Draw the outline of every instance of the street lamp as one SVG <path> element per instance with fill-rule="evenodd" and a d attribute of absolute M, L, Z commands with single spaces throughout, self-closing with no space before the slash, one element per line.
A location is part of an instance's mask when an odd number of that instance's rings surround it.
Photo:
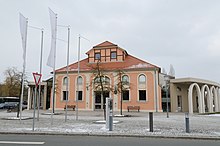
<path fill-rule="evenodd" d="M 166 94 L 166 106 L 167 118 L 169 118 L 169 112 L 168 99 L 168 91 L 169 85 L 168 84 L 170 79 L 169 75 L 166 74 L 164 77 L 165 82 Z"/>

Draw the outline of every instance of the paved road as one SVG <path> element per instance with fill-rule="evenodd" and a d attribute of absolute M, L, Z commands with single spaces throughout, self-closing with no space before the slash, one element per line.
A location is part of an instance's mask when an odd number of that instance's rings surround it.
<path fill-rule="evenodd" d="M 214 146 L 218 146 L 220 145 L 220 141 L 210 140 L 194 140 L 176 139 L 172 139 L 150 138 L 144 138 L 118 137 L 110 137 L 80 136 L 73 136 L 51 135 L 0 135 L 0 146 L 22 146 L 20 145 L 29 146 L 33 146 L 31 145 L 38 146 L 90 146 L 144 146 L 148 145 L 153 146 L 160 146 L 158 145 L 165 146 Z"/>

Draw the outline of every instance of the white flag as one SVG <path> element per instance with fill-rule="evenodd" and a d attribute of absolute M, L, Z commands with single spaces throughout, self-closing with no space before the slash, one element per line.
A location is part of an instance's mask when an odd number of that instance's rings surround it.
<path fill-rule="evenodd" d="M 27 18 L 26 18 L 20 13 L 19 13 L 20 29 L 21 37 L 22 41 L 23 55 L 23 68 L 22 83 L 22 88 L 21 92 L 20 103 L 24 102 L 23 101 L 24 89 L 24 76 L 25 72 L 26 60 L 26 49 L 27 35 L 27 31 L 28 23 Z M 20 119 L 21 121 L 22 113 L 22 104 L 20 104 Z"/>
<path fill-rule="evenodd" d="M 56 47 L 56 41 L 57 25 L 57 17 L 55 13 L 49 8 L 49 12 L 51 25 L 51 36 L 52 34 L 51 41 L 51 48 L 49 56 L 48 55 L 47 65 L 53 68 L 55 67 L 55 63 Z"/>
<path fill-rule="evenodd" d="M 24 62 L 23 66 L 25 66 L 26 56 L 26 47 L 27 33 L 27 18 L 26 18 L 20 13 L 19 12 L 20 22 L 20 30 L 22 41 L 23 54 L 23 58 Z"/>

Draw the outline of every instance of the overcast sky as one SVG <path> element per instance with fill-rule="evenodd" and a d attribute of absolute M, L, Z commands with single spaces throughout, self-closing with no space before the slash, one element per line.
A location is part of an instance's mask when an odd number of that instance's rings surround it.
<path fill-rule="evenodd" d="M 2 82 L 4 77 L 3 72 L 10 67 L 17 67 L 21 72 L 23 62 L 22 58 L 23 50 L 22 48 L 19 24 L 19 12 L 28 18 L 28 25 L 45 29 L 43 60 L 43 79 L 47 79 L 51 77 L 50 72 L 52 69 L 46 65 L 47 58 L 49 54 L 50 46 L 51 32 L 48 7 L 58 14 L 58 25 L 71 25 L 70 63 L 77 61 L 77 39 L 79 33 L 91 41 L 81 40 L 81 58 L 88 57 L 84 54 L 95 45 L 107 40 L 114 43 L 125 49 L 128 53 L 141 59 L 165 69 L 169 73 L 169 65 L 173 64 L 177 78 L 188 77 L 192 77 L 210 80 L 220 82 L 220 0 L 34 0 L 0 0 L 0 47 L 1 51 L 0 56 L 0 82 Z M 32 76 L 32 72 L 39 71 L 40 47 L 41 31 L 29 27 L 27 39 L 27 57 L 26 72 L 29 80 L 33 80 Z M 66 60 L 67 42 L 57 40 L 57 52 L 56 69 L 66 65 Z M 58 38 L 67 40 L 67 28 L 58 27 Z"/>

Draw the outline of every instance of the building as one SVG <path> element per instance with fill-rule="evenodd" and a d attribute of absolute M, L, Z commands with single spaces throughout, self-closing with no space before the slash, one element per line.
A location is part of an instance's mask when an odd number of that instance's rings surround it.
<path fill-rule="evenodd" d="M 120 110 L 121 104 L 121 97 L 122 95 L 123 110 L 127 110 L 128 106 L 139 106 L 141 111 L 162 111 L 161 102 L 161 89 L 159 85 L 159 78 L 160 68 L 152 64 L 137 58 L 127 53 L 128 52 L 117 45 L 107 41 L 102 43 L 95 46 L 90 50 L 86 54 L 88 57 L 80 61 L 79 64 L 80 68 L 78 77 L 78 62 L 69 65 L 69 80 L 67 80 L 66 71 L 66 67 L 60 68 L 55 71 L 56 84 L 55 93 L 55 103 L 54 108 L 56 109 L 63 110 L 66 103 L 66 99 L 68 99 L 67 104 L 70 105 L 74 105 L 78 104 L 78 110 L 99 110 L 105 108 L 105 98 L 108 97 L 113 98 L 114 110 L 116 111 Z M 102 88 L 104 92 L 104 96 L 102 98 L 101 94 Z M 78 102 L 76 98 L 78 94 Z"/>
<path fill-rule="evenodd" d="M 220 94 L 219 90 L 220 88 L 220 84 L 215 82 L 210 81 L 196 78 L 180 78 L 178 79 L 171 79 L 170 82 L 170 96 L 171 108 L 171 112 L 187 112 L 192 113 L 196 112 L 197 113 L 216 112 L 220 112 Z"/>
<path fill-rule="evenodd" d="M 35 100 L 37 104 L 35 105 L 38 106 L 38 99 L 39 101 L 39 109 L 41 109 L 45 110 L 50 108 L 50 100 L 51 94 L 52 82 L 52 78 L 49 79 L 41 82 L 40 97 L 39 99 L 39 86 L 37 87 L 36 100 Z M 28 85 L 28 94 L 27 109 L 30 110 L 28 109 L 33 109 L 33 103 L 35 102 L 33 102 L 35 94 L 35 82 L 29 82 Z"/>
<path fill-rule="evenodd" d="M 66 99 L 68 99 L 67 104 L 74 106 L 78 105 L 79 110 L 100 110 L 105 108 L 105 101 L 106 97 L 113 98 L 114 110 L 119 112 L 122 102 L 122 109 L 126 111 L 129 106 L 139 107 L 141 111 L 148 111 L 159 112 L 163 111 L 176 112 L 202 113 L 209 112 L 220 112 L 220 84 L 215 82 L 196 78 L 177 78 L 173 75 L 168 75 L 161 73 L 159 67 L 137 58 L 127 53 L 128 52 L 117 45 L 107 41 L 95 46 L 86 53 L 88 57 L 80 61 L 79 64 L 80 68 L 78 77 L 78 62 L 69 65 L 69 82 L 67 87 L 66 66 L 55 71 L 56 82 L 55 91 L 55 101 L 54 108 L 57 110 L 63 110 L 66 104 Z M 52 107 L 51 87 L 52 79 L 50 79 L 42 83 L 40 103 L 40 108 L 44 109 L 48 109 Z M 28 109 L 33 108 L 34 91 L 35 83 L 29 83 L 28 105 Z M 101 93 L 103 88 L 103 98 Z M 76 99 L 78 94 L 78 102 Z"/>
<path fill-rule="evenodd" d="M 169 80 L 174 79 L 175 79 L 175 75 L 169 75 L 162 73 L 160 73 L 159 76 L 159 84 L 161 88 L 161 96 L 162 100 L 161 105 L 162 103 L 162 108 L 163 112 L 168 112 L 166 111 L 170 112 L 171 110 L 170 93 L 170 89 Z"/>

